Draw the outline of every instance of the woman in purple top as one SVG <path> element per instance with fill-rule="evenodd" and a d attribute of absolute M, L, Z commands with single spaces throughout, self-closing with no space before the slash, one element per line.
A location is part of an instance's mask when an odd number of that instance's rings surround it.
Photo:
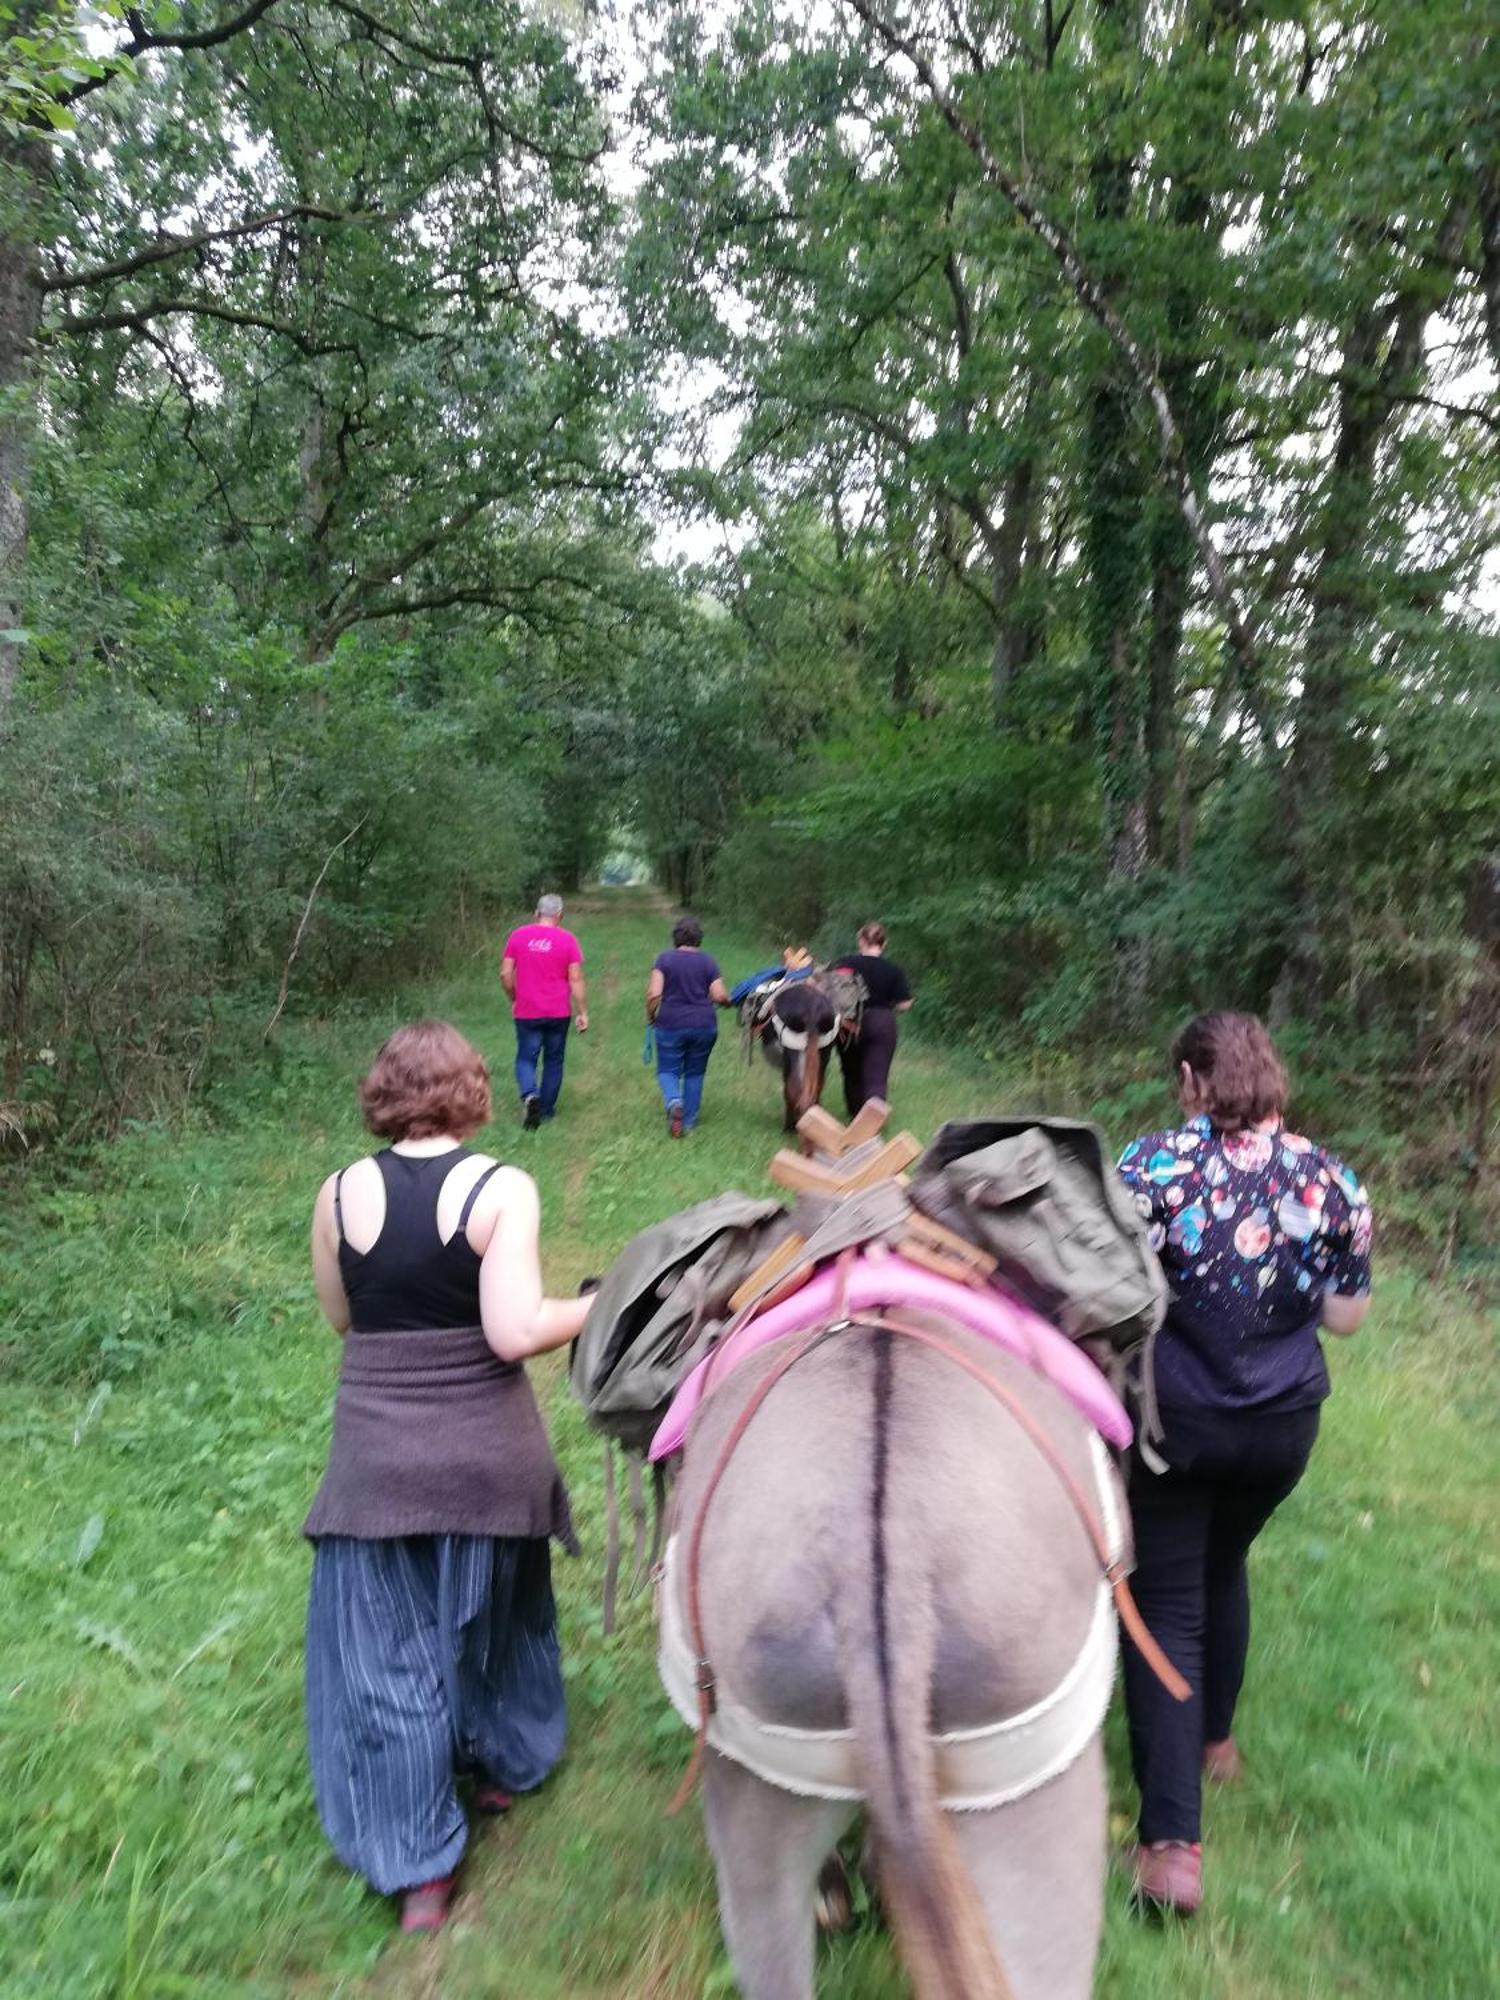
<path fill-rule="evenodd" d="M 695 1128 L 700 1112 L 706 1069 L 717 1036 L 716 1007 L 731 1004 L 715 960 L 702 949 L 702 925 L 692 916 L 682 916 L 673 927 L 673 948 L 658 955 L 649 978 L 646 994 L 647 1020 L 654 1024 L 658 1081 L 666 1107 L 669 1135 L 675 1138 Z"/>
<path fill-rule="evenodd" d="M 1175 1702 L 1127 1640 L 1124 1677 L 1132 1761 L 1141 1797 L 1135 1885 L 1141 1901 L 1188 1915 L 1201 1901 L 1200 1790 L 1202 1776 L 1231 1783 L 1243 1767 L 1231 1732 L 1250 1639 L 1246 1555 L 1258 1532 L 1299 1481 L 1312 1449 L 1329 1380 L 1319 1332 L 1355 1333 L 1369 1308 L 1371 1209 L 1360 1182 L 1337 1158 L 1282 1125 L 1288 1078 L 1265 1026 L 1252 1015 L 1215 1011 L 1192 1020 L 1171 1051 L 1185 1122 L 1133 1141 L 1118 1163 L 1166 1271 L 1172 1299 L 1156 1344 L 1154 1369 L 1163 1435 L 1136 1446 L 1128 1473 L 1137 1565 L 1132 1585 L 1144 1619 L 1193 1690 L 1187 1703 Z"/>

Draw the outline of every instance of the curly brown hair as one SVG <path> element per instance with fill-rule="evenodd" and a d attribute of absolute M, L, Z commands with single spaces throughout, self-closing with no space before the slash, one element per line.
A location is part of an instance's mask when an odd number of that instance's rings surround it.
<path fill-rule="evenodd" d="M 1185 1062 L 1194 1074 L 1201 1094 L 1201 1108 L 1218 1128 L 1230 1131 L 1243 1129 L 1284 1111 L 1290 1092 L 1289 1076 L 1267 1028 L 1256 1015 L 1216 1009 L 1193 1018 L 1176 1038 L 1171 1051 L 1174 1076 Z"/>
<path fill-rule="evenodd" d="M 486 1061 L 459 1031 L 446 1021 L 427 1020 L 397 1028 L 380 1047 L 358 1090 L 365 1125 L 374 1133 L 394 1140 L 427 1138 L 450 1134 L 464 1139 L 484 1125 L 491 1116 L 491 1091 Z"/>

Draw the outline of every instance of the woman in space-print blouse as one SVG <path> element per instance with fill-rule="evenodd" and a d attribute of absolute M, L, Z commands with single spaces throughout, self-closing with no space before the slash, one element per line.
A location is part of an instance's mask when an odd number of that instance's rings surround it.
<path fill-rule="evenodd" d="M 1199 1114 L 1177 1129 L 1146 1135 L 1126 1147 L 1119 1164 L 1165 1270 L 1173 1298 L 1154 1356 L 1157 1393 L 1163 1408 L 1282 1411 L 1318 1404 L 1330 1386 L 1317 1328 L 1325 1292 L 1359 1297 L 1370 1292 L 1371 1209 L 1363 1186 L 1342 1162 L 1274 1119 L 1246 1129 L 1223 1132 Z"/>

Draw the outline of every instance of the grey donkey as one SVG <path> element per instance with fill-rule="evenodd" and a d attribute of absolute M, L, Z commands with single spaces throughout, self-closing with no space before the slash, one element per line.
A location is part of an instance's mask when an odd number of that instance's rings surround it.
<path fill-rule="evenodd" d="M 833 1335 L 786 1372 L 755 1412 L 713 1492 L 703 1528 L 699 1574 L 704 1647 L 721 1692 L 762 1722 L 795 1730 L 851 1730 L 884 1903 L 918 2000 L 1081 2000 L 1090 1992 L 1101 1924 L 1106 1851 L 1106 1788 L 1097 1726 L 1069 1768 L 1014 1802 L 975 1812 L 941 1807 L 931 1736 L 986 1727 L 1030 1708 L 1063 1682 L 1098 1614 L 1101 1568 L 1072 1498 L 1012 1415 L 951 1359 L 896 1334 L 861 1329 Z M 820 1870 L 858 1806 L 783 1790 L 711 1748 L 703 1766 L 703 1802 L 726 1942 L 744 2000 L 811 2000 L 814 1991 L 815 1897 Z M 666 1587 L 683 1606 L 686 1544 L 730 1427 L 788 1344 L 784 1340 L 747 1359 L 710 1393 L 688 1438 L 673 1507 L 675 1543 Z M 1026 1367 L 959 1329 L 923 1322 L 1004 1384 L 1043 1427 L 1085 1493 L 1098 1491 L 1085 1420 Z"/>

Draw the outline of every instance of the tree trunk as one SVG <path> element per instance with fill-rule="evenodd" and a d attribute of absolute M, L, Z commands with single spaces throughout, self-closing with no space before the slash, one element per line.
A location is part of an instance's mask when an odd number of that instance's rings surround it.
<path fill-rule="evenodd" d="M 32 140 L 0 138 L 0 726 L 16 691 L 22 642 L 11 635 L 24 625 L 30 477 L 35 410 L 33 345 L 41 312 L 34 224 L 38 182 L 46 164 L 42 147 Z"/>
<path fill-rule="evenodd" d="M 1492 163 L 1481 178 L 1479 197 L 1480 229 L 1480 260 L 1479 271 L 1488 344 L 1493 365 L 1500 371 L 1500 166 Z"/>
<path fill-rule="evenodd" d="M 1339 798 L 1340 752 L 1348 739 L 1352 655 L 1370 616 L 1363 555 L 1375 514 L 1380 446 L 1398 398 L 1422 378 L 1425 328 L 1451 291 L 1457 254 L 1473 211 L 1454 202 L 1432 249 L 1394 300 L 1361 309 L 1346 333 L 1342 361 L 1335 449 L 1322 509 L 1319 556 L 1311 593 L 1312 610 L 1303 656 L 1302 684 L 1287 794 L 1296 922 L 1277 984 L 1275 1008 L 1280 1017 L 1317 1003 L 1328 987 L 1329 918 L 1338 898 L 1327 858 L 1329 839 L 1326 814 Z"/>
<path fill-rule="evenodd" d="M 330 489 L 330 456 L 319 360 L 309 356 L 303 363 L 302 393 L 304 400 L 298 443 L 299 501 L 298 517 L 302 539 L 303 587 L 307 595 L 303 621 L 306 657 L 314 661 L 326 649 L 325 614 L 332 592 L 328 537 L 332 504 Z M 298 223 L 296 246 L 297 291 L 301 321 L 311 334 L 319 330 L 327 289 L 327 247 L 322 237 L 306 219 Z M 299 185 L 299 200 L 310 201 L 310 192 Z"/>
<path fill-rule="evenodd" d="M 1196 559 L 1193 539 L 1169 489 L 1158 498 L 1149 527 L 1150 598 L 1145 725 L 1146 843 L 1150 860 L 1166 858 L 1169 820 L 1177 803 L 1181 761 L 1177 665 Z M 1165 302 L 1169 341 L 1161 372 L 1164 389 L 1179 414 L 1188 476 L 1206 491 L 1210 483 L 1218 428 L 1218 392 L 1223 363 L 1205 359 L 1204 293 L 1186 277 L 1213 248 L 1213 198 L 1188 174 L 1173 186 L 1169 217 L 1179 250 L 1172 258 Z M 1211 45 L 1214 31 L 1211 22 L 1206 35 Z"/>
<path fill-rule="evenodd" d="M 1146 779 L 1144 714 L 1137 648 L 1146 579 L 1141 522 L 1147 503 L 1143 470 L 1132 418 L 1133 390 L 1117 356 L 1101 341 L 1085 439 L 1085 521 L 1083 537 L 1087 597 L 1086 626 L 1089 645 L 1095 734 L 1102 756 L 1103 839 L 1112 874 L 1134 882 L 1145 867 Z M 1130 207 L 1135 170 L 1133 158 L 1104 141 L 1090 167 L 1091 209 L 1096 224 L 1120 224 Z M 1132 31 L 1131 10 L 1116 0 L 1099 0 L 1100 45 L 1118 56 Z M 1113 282 L 1118 273 L 1105 269 L 1105 283 Z"/>
<path fill-rule="evenodd" d="M 991 572 L 993 635 L 991 655 L 991 697 L 996 722 L 1003 724 L 1008 697 L 1019 673 L 1027 665 L 1035 649 L 1035 622 L 1025 602 L 1026 552 L 1034 540 L 1036 501 L 1035 457 L 1027 452 L 1014 469 L 1006 483 L 1002 516 L 987 538 Z"/>
<path fill-rule="evenodd" d="M 1151 590 L 1144 739 L 1145 763 L 1145 844 L 1148 857 L 1153 860 L 1165 857 L 1169 815 L 1176 785 L 1178 765 L 1177 667 L 1193 563 L 1192 544 L 1175 513 L 1156 520 L 1151 537 Z"/>

